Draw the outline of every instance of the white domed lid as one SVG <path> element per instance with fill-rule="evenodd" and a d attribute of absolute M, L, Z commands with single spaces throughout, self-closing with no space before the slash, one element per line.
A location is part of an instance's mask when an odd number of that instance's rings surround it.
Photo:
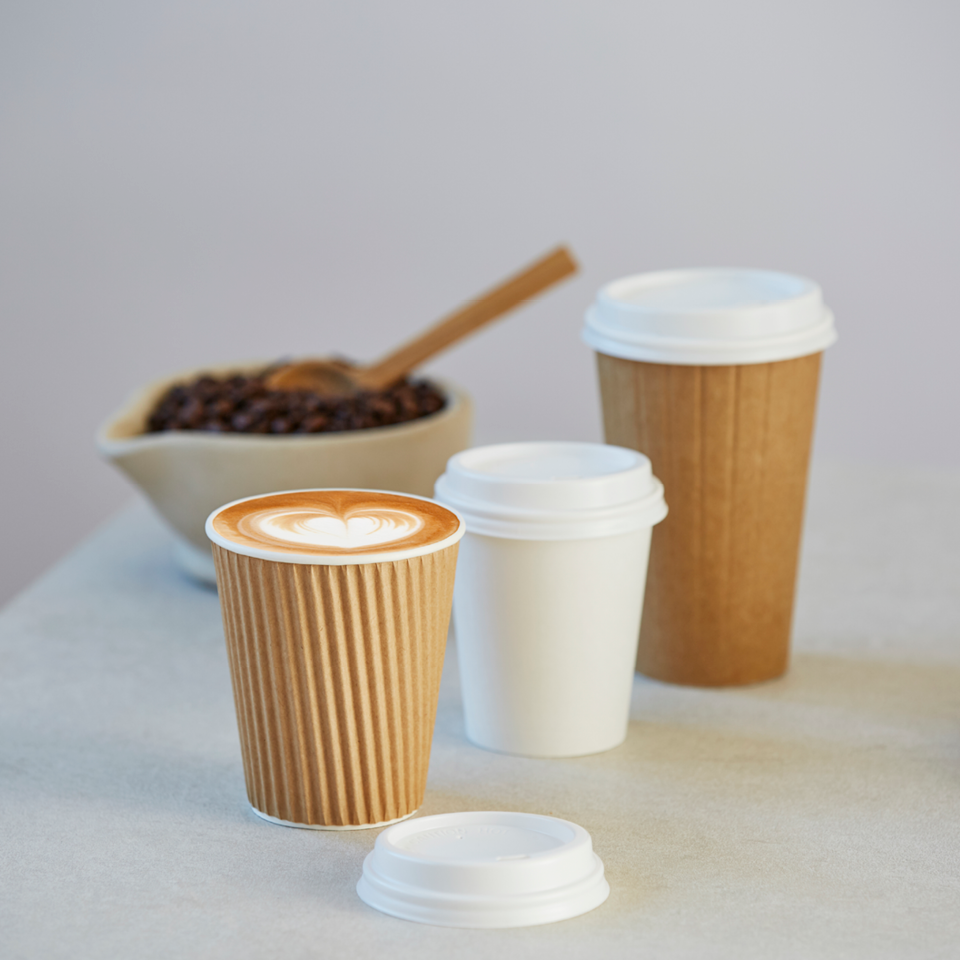
<path fill-rule="evenodd" d="M 372 851 L 366 858 L 356 892 L 365 903 L 383 912 L 407 920 L 444 926 L 500 928 L 539 925 L 576 916 L 598 907 L 610 894 L 602 863 L 593 850 L 589 833 L 576 824 L 553 817 L 513 812 L 472 812 L 439 815 L 404 821 L 381 832 Z"/>
<path fill-rule="evenodd" d="M 824 306 L 820 287 L 806 278 L 768 271 L 733 269 L 697 269 L 639 274 L 610 283 L 599 291 L 596 301 L 587 313 L 582 338 L 599 353 L 647 362 L 698 365 L 720 365 L 771 362 L 817 353 L 834 343 L 837 337 L 831 312 Z"/>
<path fill-rule="evenodd" d="M 578 539 L 624 532 L 657 523 L 667 514 L 662 485 L 653 475 L 649 458 L 633 450 L 606 444 L 548 441 L 505 444 L 474 448 L 453 456 L 436 485 L 435 500 L 454 509 L 465 518 L 468 532 L 518 539 Z"/>

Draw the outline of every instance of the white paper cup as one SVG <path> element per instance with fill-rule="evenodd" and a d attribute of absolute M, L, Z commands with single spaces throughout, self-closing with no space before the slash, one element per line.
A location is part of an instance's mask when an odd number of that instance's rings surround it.
<path fill-rule="evenodd" d="M 454 598 L 454 613 L 467 737 L 478 746 L 502 752 L 539 757 L 576 756 L 604 751 L 620 744 L 626 735 L 652 525 L 667 515 L 662 486 L 652 474 L 649 460 L 637 452 L 602 444 L 541 442 L 477 448 L 454 456 L 437 484 L 435 499 L 459 511 L 468 530 L 461 544 Z"/>

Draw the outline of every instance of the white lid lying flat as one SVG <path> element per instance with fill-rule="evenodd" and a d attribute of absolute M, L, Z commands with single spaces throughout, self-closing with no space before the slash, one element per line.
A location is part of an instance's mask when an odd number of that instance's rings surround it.
<path fill-rule="evenodd" d="M 383 912 L 406 920 L 443 926 L 500 928 L 538 925 L 577 916 L 599 906 L 610 894 L 602 863 L 593 851 L 590 835 L 579 825 L 553 817 L 511 812 L 474 812 L 439 815 L 409 820 L 386 829 L 378 837 L 373 851 L 366 858 L 356 892 L 365 903 Z"/>
<path fill-rule="evenodd" d="M 468 532 L 514 539 L 579 539 L 623 533 L 653 525 L 667 516 L 662 484 L 653 476 L 649 459 L 636 451 L 606 444 L 567 442 L 530 442 L 478 447 L 460 453 L 449 459 L 446 470 L 436 483 L 435 500 L 453 509 L 464 518 Z"/>
<path fill-rule="evenodd" d="M 610 283 L 599 291 L 596 302 L 587 312 L 582 338 L 599 353 L 646 362 L 697 365 L 720 365 L 773 362 L 821 352 L 837 339 L 832 313 L 824 306 L 820 287 L 805 278 L 768 271 L 732 269 L 698 269 L 639 274 Z"/>

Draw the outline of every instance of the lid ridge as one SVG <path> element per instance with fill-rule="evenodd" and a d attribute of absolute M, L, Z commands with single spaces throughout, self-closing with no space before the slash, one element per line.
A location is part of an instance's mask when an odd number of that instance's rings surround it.
<path fill-rule="evenodd" d="M 604 285 L 587 311 L 581 337 L 597 352 L 626 359 L 658 363 L 697 365 L 732 365 L 792 359 L 822 351 L 837 340 L 833 315 L 824 305 L 819 285 L 805 278 L 773 271 L 716 268 L 654 272 L 626 277 Z"/>

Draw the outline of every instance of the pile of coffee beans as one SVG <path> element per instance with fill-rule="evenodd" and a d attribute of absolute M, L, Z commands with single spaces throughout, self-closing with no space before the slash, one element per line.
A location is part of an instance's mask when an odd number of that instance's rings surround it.
<path fill-rule="evenodd" d="M 229 432 L 278 435 L 347 431 L 402 423 L 435 413 L 445 406 L 445 396 L 430 382 L 404 380 L 387 390 L 375 392 L 361 392 L 349 397 L 320 396 L 312 392 L 268 389 L 264 384 L 267 371 L 260 375 L 217 378 L 206 374 L 192 382 L 173 386 L 160 400 L 148 420 L 148 432 L 183 431 Z"/>

